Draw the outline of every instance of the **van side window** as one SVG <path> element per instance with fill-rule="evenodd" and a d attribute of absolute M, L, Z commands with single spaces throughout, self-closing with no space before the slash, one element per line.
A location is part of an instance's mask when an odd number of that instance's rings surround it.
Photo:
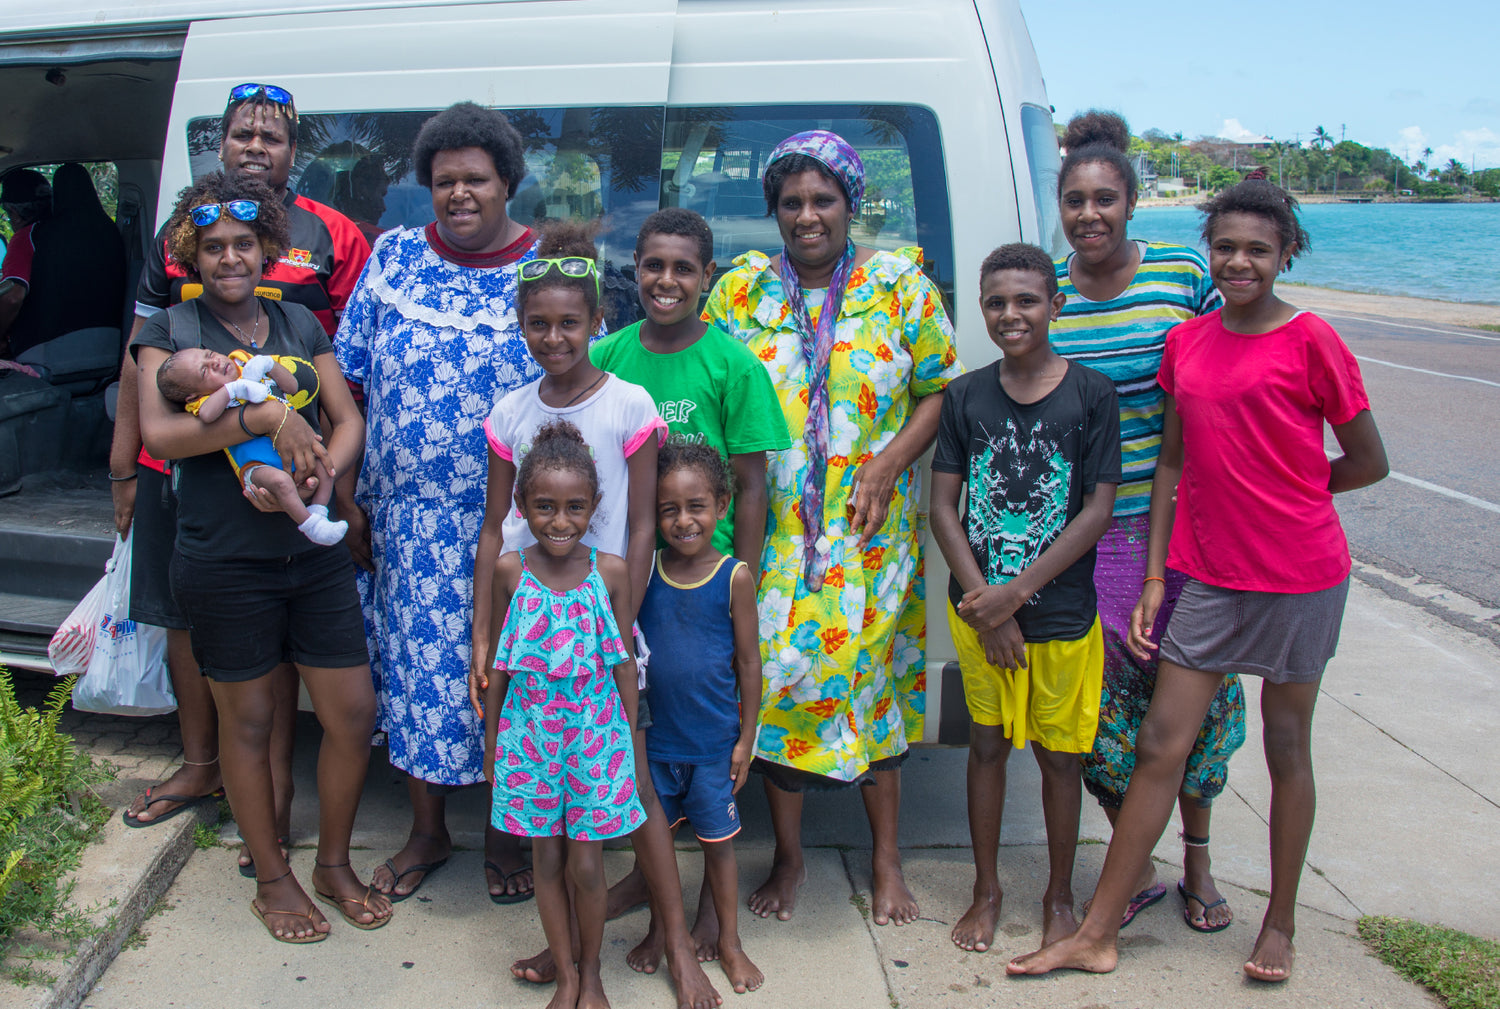
<path fill-rule="evenodd" d="M 1036 243 L 1056 258 L 1067 252 L 1058 205 L 1058 191 L 1061 162 L 1056 133 L 1050 110 L 1028 104 L 1021 107 L 1022 128 L 1029 171 L 1039 227 Z"/>
<path fill-rule="evenodd" d="M 768 218 L 760 180 L 770 152 L 783 138 L 810 129 L 830 129 L 847 139 L 859 153 L 866 169 L 866 194 L 850 235 L 859 244 L 885 251 L 918 244 L 924 251 L 924 270 L 944 294 L 950 314 L 953 310 L 954 258 L 951 218 L 941 138 L 935 114 L 921 106 L 788 105 L 729 107 L 672 107 L 667 110 L 665 140 L 661 160 L 661 206 L 681 206 L 701 212 L 715 232 L 715 257 L 721 270 L 729 267 L 735 257 L 754 248 L 772 256 L 783 246 L 774 218 Z"/>
<path fill-rule="evenodd" d="M 533 227 L 548 219 L 598 220 L 601 228 L 595 239 L 600 251 L 606 323 L 613 331 L 641 318 L 633 277 L 634 241 L 641 222 L 658 208 L 657 183 L 664 109 L 657 107 L 570 108 L 502 110 L 524 138 L 528 173 L 507 208 L 512 219 Z M 412 146 L 422 123 L 438 110 L 302 115 L 291 185 L 299 193 L 350 216 L 371 241 L 390 228 L 424 226 L 434 219 L 429 191 L 418 184 L 411 163 Z M 194 180 L 218 168 L 219 118 L 203 117 L 188 124 L 189 153 Z"/>

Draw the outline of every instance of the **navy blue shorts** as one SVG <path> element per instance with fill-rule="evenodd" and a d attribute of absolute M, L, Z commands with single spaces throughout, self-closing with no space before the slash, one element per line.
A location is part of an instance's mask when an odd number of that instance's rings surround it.
<path fill-rule="evenodd" d="M 727 754 L 721 761 L 707 764 L 672 763 L 652 760 L 648 762 L 652 781 L 669 824 L 674 827 L 685 820 L 689 822 L 699 840 L 705 842 L 725 841 L 737 834 L 741 827 L 733 791 L 733 780 L 730 770 L 730 758 Z"/>

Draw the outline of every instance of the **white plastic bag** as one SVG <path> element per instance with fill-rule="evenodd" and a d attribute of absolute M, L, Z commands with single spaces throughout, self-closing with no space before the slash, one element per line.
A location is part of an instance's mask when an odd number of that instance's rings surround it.
<path fill-rule="evenodd" d="M 85 672 L 93 652 L 98 627 L 103 614 L 109 574 L 106 569 L 106 574 L 97 582 L 71 612 L 50 640 L 47 653 L 56 676 L 79 675 Z"/>
<path fill-rule="evenodd" d="M 129 618 L 129 597 L 132 537 L 128 535 L 122 540 L 118 540 L 102 584 L 105 590 L 92 654 L 86 671 L 74 685 L 73 706 L 77 710 L 126 715 L 154 715 L 172 712 L 176 705 L 166 664 L 166 629 L 137 623 Z"/>

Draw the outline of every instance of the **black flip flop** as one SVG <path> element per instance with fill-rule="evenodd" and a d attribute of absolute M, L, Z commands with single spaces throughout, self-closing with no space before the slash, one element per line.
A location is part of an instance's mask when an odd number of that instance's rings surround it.
<path fill-rule="evenodd" d="M 127 827 L 140 829 L 153 826 L 171 819 L 182 813 L 196 808 L 205 802 L 216 802 L 223 794 L 222 788 L 207 794 L 196 796 L 187 796 L 176 794 L 165 794 L 154 796 L 149 786 L 144 793 L 145 802 L 142 813 L 156 802 L 177 802 L 179 805 L 165 813 L 147 820 L 140 820 L 132 816 L 128 806 L 122 813 L 122 820 Z"/>
<path fill-rule="evenodd" d="M 239 874 L 243 877 L 251 879 L 257 879 L 257 874 L 253 857 L 250 862 L 246 864 L 238 866 Z M 290 838 L 288 834 L 277 838 L 278 845 L 282 848 L 290 850 Z"/>
<path fill-rule="evenodd" d="M 499 894 L 489 893 L 487 887 L 486 892 L 492 902 L 498 905 L 509 905 L 521 903 L 532 899 L 535 895 L 534 889 L 526 892 L 511 893 L 503 892 Z M 509 873 L 506 872 L 494 862 L 486 860 L 484 864 L 484 868 L 495 873 L 501 877 L 501 887 L 505 887 L 512 878 L 524 872 L 532 871 L 532 865 L 528 863 Z"/>
<path fill-rule="evenodd" d="M 1189 927 L 1198 932 L 1207 934 L 1216 933 L 1228 928 L 1233 922 L 1233 918 L 1217 925 L 1209 925 L 1206 918 L 1207 912 L 1213 908 L 1227 904 L 1227 899 L 1221 896 L 1218 900 L 1211 902 L 1206 901 L 1185 887 L 1185 880 L 1180 880 L 1177 884 L 1177 890 L 1184 901 L 1183 916 L 1185 922 Z M 1204 909 L 1201 916 L 1205 923 L 1201 926 L 1194 923 L 1187 907 L 1187 900 L 1198 902 Z"/>
<path fill-rule="evenodd" d="M 394 903 L 398 903 L 415 895 L 431 875 L 447 863 L 449 858 L 445 857 L 433 863 L 421 863 L 414 865 L 403 871 L 398 871 L 392 859 L 387 859 L 384 864 L 393 876 L 392 891 L 384 895 Z M 422 878 L 412 890 L 404 894 L 396 892 L 395 888 L 405 876 L 419 872 L 424 874 Z"/>

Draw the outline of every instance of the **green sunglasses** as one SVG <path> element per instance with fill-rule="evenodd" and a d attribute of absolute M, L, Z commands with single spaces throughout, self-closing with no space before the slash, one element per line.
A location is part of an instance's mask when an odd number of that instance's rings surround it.
<path fill-rule="evenodd" d="M 577 256 L 556 258 L 537 258 L 523 263 L 518 270 L 521 281 L 537 281 L 555 269 L 566 277 L 577 279 L 592 276 L 594 280 L 597 298 L 600 293 L 600 282 L 596 264 L 593 260 Z"/>

